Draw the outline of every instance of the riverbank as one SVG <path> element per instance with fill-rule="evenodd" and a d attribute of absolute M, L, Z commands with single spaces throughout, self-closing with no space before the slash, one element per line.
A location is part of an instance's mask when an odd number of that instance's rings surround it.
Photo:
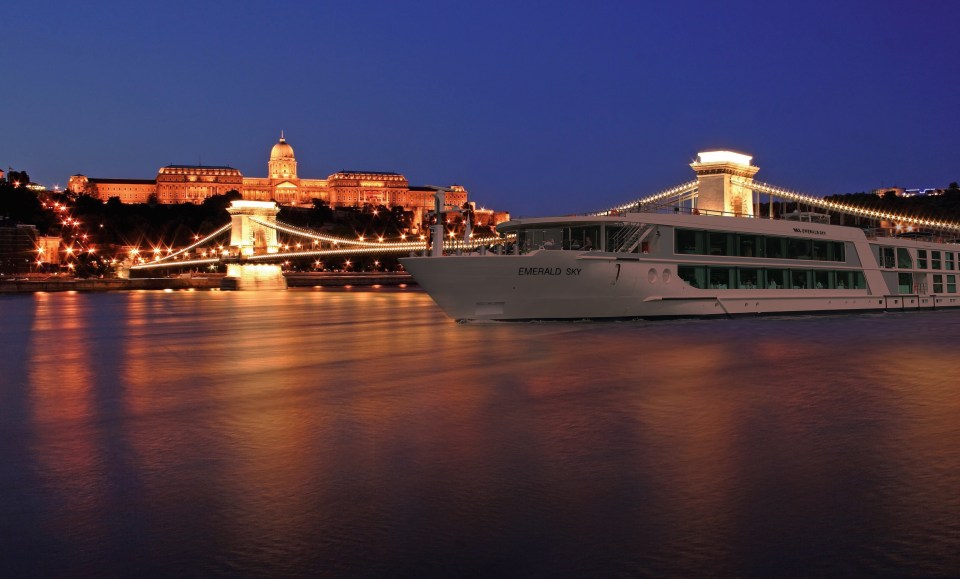
<path fill-rule="evenodd" d="M 107 279 L 92 278 L 83 279 L 55 276 L 39 277 L 35 276 L 13 279 L 0 279 L 0 294 L 72 291 L 85 291 L 174 290 L 208 290 L 220 288 L 224 274 L 204 274 L 192 276 L 159 278 Z M 416 284 L 409 273 L 359 272 L 340 273 L 336 272 L 292 272 L 285 275 L 289 287 L 304 287 L 403 286 Z"/>

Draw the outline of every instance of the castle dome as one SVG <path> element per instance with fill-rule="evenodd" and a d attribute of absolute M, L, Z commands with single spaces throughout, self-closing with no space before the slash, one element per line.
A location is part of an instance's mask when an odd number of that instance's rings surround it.
<path fill-rule="evenodd" d="M 270 156 L 270 160 L 290 159 L 294 159 L 294 152 L 292 146 L 287 143 L 282 135 L 280 139 L 272 148 Z"/>

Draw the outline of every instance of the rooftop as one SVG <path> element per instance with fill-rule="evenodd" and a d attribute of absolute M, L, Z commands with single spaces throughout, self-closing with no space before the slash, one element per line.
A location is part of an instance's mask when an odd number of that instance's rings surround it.
<path fill-rule="evenodd" d="M 88 181 L 95 184 L 99 183 L 108 184 L 154 184 L 157 182 L 153 179 L 129 179 L 107 178 L 88 178 Z"/>
<path fill-rule="evenodd" d="M 164 168 L 185 169 L 210 169 L 227 170 L 231 170 L 235 171 L 238 170 L 230 166 L 204 165 L 190 165 L 172 164 L 164 167 Z"/>
<path fill-rule="evenodd" d="M 399 173 L 391 172 L 374 171 L 358 170 L 341 170 L 334 174 L 356 174 L 371 175 L 394 176 L 401 176 Z"/>

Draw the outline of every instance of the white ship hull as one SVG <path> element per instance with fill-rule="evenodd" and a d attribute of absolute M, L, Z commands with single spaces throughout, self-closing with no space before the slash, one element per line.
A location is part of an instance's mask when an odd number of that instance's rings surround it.
<path fill-rule="evenodd" d="M 645 251 L 592 251 L 533 249 L 519 255 L 478 254 L 406 258 L 401 262 L 450 318 L 461 320 L 604 319 L 730 316 L 794 313 L 872 311 L 960 307 L 960 294 L 899 291 L 888 282 L 891 275 L 878 265 L 870 242 L 860 229 L 826 225 L 798 228 L 795 222 L 680 215 L 633 214 L 614 218 L 544 218 L 513 223 L 513 227 L 576 227 L 591 223 L 656 229 L 656 235 L 642 245 Z M 731 232 L 736 235 L 795 237 L 812 237 L 847 245 L 844 262 L 761 259 L 741 256 L 681 255 L 674 251 L 673 230 L 679 227 Z M 770 280 L 781 273 L 806 268 L 807 279 L 814 280 L 818 271 L 831 270 L 830 286 L 785 287 L 745 287 L 732 281 L 717 287 L 695 287 L 677 275 L 679 268 L 694 264 L 705 269 L 729 269 L 731 275 L 768 268 Z M 864 281 L 855 289 L 834 281 L 853 271 Z M 924 247 L 921 242 L 890 239 L 891 246 Z M 957 250 L 957 246 L 925 244 L 934 247 Z"/>

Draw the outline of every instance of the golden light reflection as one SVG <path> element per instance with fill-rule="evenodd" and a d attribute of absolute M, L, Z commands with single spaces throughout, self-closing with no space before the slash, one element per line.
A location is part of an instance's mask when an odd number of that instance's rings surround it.
<path fill-rule="evenodd" d="M 385 513 L 429 514 L 434 505 L 454 506 L 456 520 L 478 521 L 531 509 L 524 501 L 534 497 L 564 522 L 599 506 L 603 516 L 578 518 L 603 530 L 612 519 L 622 537 L 646 536 L 640 530 L 656 529 L 656 550 L 702 563 L 730 553 L 730 539 L 751 536 L 742 526 L 744 504 L 771 517 L 786 508 L 793 516 L 807 507 L 853 516 L 852 525 L 878 523 L 916 537 L 930 536 L 932 527 L 949 529 L 960 436 L 952 339 L 890 345 L 889 317 L 785 322 L 781 320 L 601 324 L 449 324 L 423 291 L 347 291 L 331 288 L 321 291 L 251 292 L 132 292 L 107 300 L 87 294 L 37 294 L 29 349 L 31 404 L 42 437 L 36 450 L 44 473 L 64 498 L 65 517 L 99 511 L 111 485 L 103 483 L 103 466 L 110 457 L 136 473 L 137 500 L 188 521 L 195 504 L 209 506 L 225 545 L 301 544 L 304 531 L 328 537 L 343 531 L 343 521 L 368 521 L 377 530 Z M 897 482 L 891 486 L 850 484 L 850 461 L 868 465 L 857 473 Z M 283 554 L 291 564 L 312 554 L 306 549 Z M 844 500 L 866 495 L 862 508 L 845 507 Z M 428 492 L 428 507 L 409 500 Z M 104 343 L 117 348 L 113 359 L 104 356 Z M 183 483 L 185 472 L 203 484 Z M 838 361 L 837 346 L 850 348 Z"/>
<path fill-rule="evenodd" d="M 33 301 L 35 313 L 30 335 L 29 358 L 26 362 L 29 374 L 30 404 L 37 435 L 31 449 L 40 468 L 39 475 L 49 490 L 57 496 L 56 501 L 66 507 L 58 514 L 65 527 L 84 528 L 86 533 L 99 533 L 102 521 L 95 516 L 106 500 L 103 463 L 105 450 L 99 437 L 99 420 L 95 389 L 97 385 L 94 367 L 98 362 L 90 348 L 92 338 L 88 333 L 89 320 L 93 313 L 88 299 L 74 292 L 55 294 L 36 294 Z"/>

